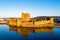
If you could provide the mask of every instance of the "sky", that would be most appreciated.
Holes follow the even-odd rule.
[[[60,16],[60,0],[0,0],[0,17],[21,17],[23,11],[24,12],[30,13],[31,17],[44,16]]]

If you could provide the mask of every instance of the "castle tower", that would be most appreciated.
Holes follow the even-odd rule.
[[[30,13],[22,13],[22,20],[25,21],[29,21],[30,19]]]
[[[50,21],[54,27],[54,18],[52,17],[51,16]]]

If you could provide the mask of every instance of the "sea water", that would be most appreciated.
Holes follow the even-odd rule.
[[[60,28],[54,28],[53,34],[48,33],[50,32],[38,33],[30,32],[29,36],[27,37],[24,36],[23,38],[22,33],[21,31],[20,34],[17,34],[16,31],[13,31],[9,30],[9,26],[7,25],[0,25],[0,40],[60,40]]]

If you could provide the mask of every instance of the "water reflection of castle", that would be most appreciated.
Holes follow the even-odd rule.
[[[21,34],[19,33],[22,32],[22,36],[24,36],[28,37],[30,34],[30,32],[36,33],[40,33],[49,32],[52,34],[53,32],[53,28],[49,27],[50,28],[46,27],[48,28],[44,27],[38,28],[39,27],[35,28],[31,28],[33,27],[27,28],[29,27],[25,28],[27,27],[22,28],[24,27],[20,28],[18,28],[10,26],[9,25],[9,29],[13,31],[16,31],[17,34]]]

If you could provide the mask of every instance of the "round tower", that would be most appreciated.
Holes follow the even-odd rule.
[[[52,17],[51,16],[50,21],[54,27],[54,18]]]

